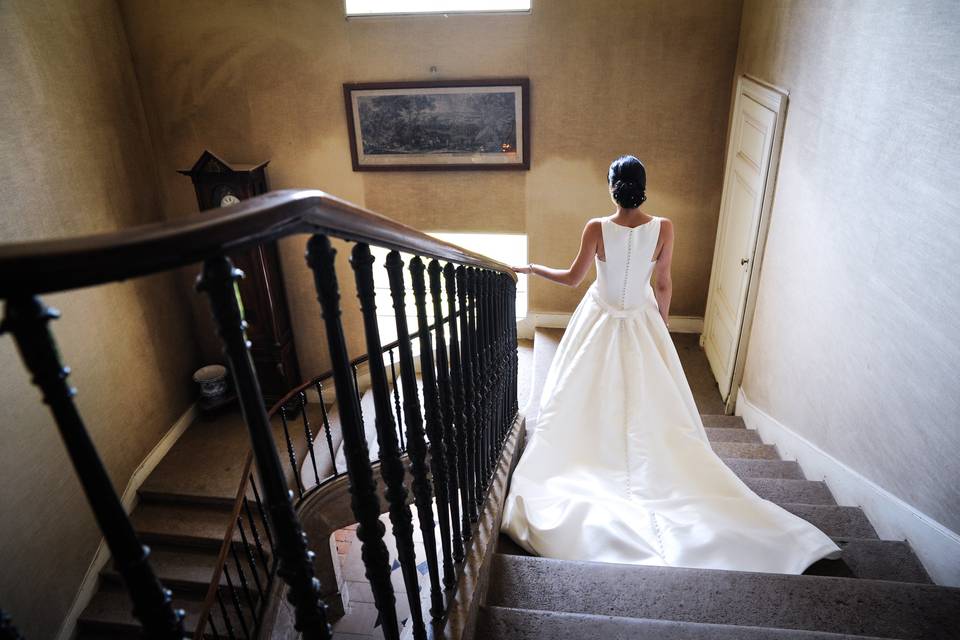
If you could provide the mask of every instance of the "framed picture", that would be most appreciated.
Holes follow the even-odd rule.
[[[343,84],[353,167],[355,171],[372,170],[530,169],[529,103],[529,79]]]

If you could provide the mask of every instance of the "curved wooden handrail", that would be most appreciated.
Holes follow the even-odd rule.
[[[509,266],[463,248],[432,237],[406,225],[318,190],[279,190],[252,198],[227,208],[197,213],[176,220],[150,224],[114,232],[71,238],[0,245],[0,299],[66,290],[118,281],[159,272],[195,263],[209,256],[244,248],[297,233],[327,233],[333,236],[505,273],[516,279],[516,275]]]

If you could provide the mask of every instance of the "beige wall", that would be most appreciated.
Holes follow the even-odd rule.
[[[612,210],[605,183],[606,167],[618,154],[633,153],[645,160],[649,169],[649,211],[676,220],[678,235],[673,311],[677,314],[703,315],[721,188],[723,146],[738,34],[741,1],[539,0],[530,15],[429,17],[345,20],[338,0],[233,3],[228,11],[218,2],[126,2],[121,4],[155,147],[168,217],[196,210],[190,181],[174,172],[191,164],[205,146],[235,162],[269,160],[272,187],[318,187],[425,230],[527,232],[531,260],[560,266],[573,259],[585,220]],[[351,168],[341,83],[361,81],[496,77],[529,76],[532,87],[532,169],[528,172],[354,173]],[[310,376],[326,366],[319,315],[302,256],[302,238],[284,242],[284,257],[302,371]],[[592,277],[577,291],[539,281],[532,283],[531,310],[571,312]],[[360,353],[359,323],[347,322],[354,353]],[[349,287],[343,299],[356,303]]]
[[[99,232],[152,221],[161,217],[153,158],[123,26],[113,1],[45,2],[26,0],[0,2],[0,138],[0,238],[3,242]],[[69,381],[78,388],[77,401],[118,491],[123,491],[134,469],[188,406],[195,348],[182,303],[182,293],[170,275],[44,297],[64,313],[52,326],[66,363],[74,369]],[[9,336],[0,337],[0,404],[3,408],[0,453],[0,606],[10,613],[27,638],[53,638],[73,599],[101,538],[52,419],[25,371]]]
[[[738,69],[791,91],[777,187],[743,386],[753,403],[818,447],[954,531],[960,532],[960,450],[957,318],[960,313],[960,238],[957,214],[960,179],[960,62],[956,56],[960,6],[954,2],[847,1],[843,3],[749,0],[744,7]]]

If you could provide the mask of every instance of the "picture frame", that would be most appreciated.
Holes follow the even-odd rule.
[[[354,83],[343,84],[353,171],[498,170],[530,170],[529,78],[506,78],[502,79]]]

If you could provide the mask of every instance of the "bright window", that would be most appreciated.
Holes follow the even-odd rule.
[[[460,246],[507,264],[527,264],[527,235],[517,234],[442,233],[429,233],[434,237]],[[374,279],[379,330],[382,344],[388,344],[396,339],[396,329],[387,273],[383,266],[389,250],[371,245],[371,253],[375,256]],[[408,266],[412,255],[401,253],[404,263],[405,305],[408,328],[411,333],[417,330],[418,326]],[[517,318],[521,319],[527,316],[527,275],[518,275],[516,308]],[[427,312],[429,323],[433,322],[432,298],[429,292],[429,273],[425,277],[427,289]],[[447,315],[447,304],[445,292],[445,281],[441,281],[444,293],[441,303],[443,312]],[[418,352],[418,345],[414,340],[414,352]],[[430,259],[423,259],[425,266],[429,265]]]
[[[345,0],[346,16],[392,15],[403,14],[459,13],[472,12],[526,12],[531,10],[531,0]]]

